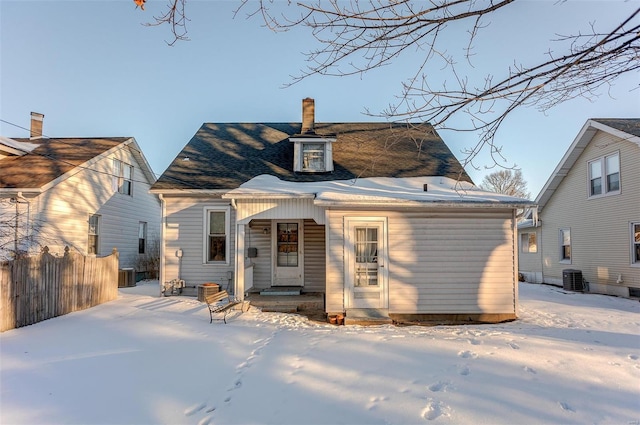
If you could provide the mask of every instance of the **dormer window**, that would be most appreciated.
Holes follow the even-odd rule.
[[[301,171],[320,172],[325,171],[325,145],[320,143],[302,143],[302,166]]]
[[[294,143],[294,171],[306,173],[320,173],[333,171],[332,150],[332,143],[336,138],[312,137],[302,137],[300,138],[290,138],[290,141]]]

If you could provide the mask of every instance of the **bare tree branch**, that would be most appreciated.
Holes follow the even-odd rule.
[[[596,30],[592,25],[588,33],[560,35],[554,40],[565,52],[560,55],[548,50],[546,60],[532,66],[524,65],[515,61],[505,70],[497,70],[477,82],[469,78],[469,74],[445,48],[448,34],[466,27],[467,40],[463,56],[470,66],[477,34],[486,27],[482,19],[508,6],[515,0],[350,0],[299,0],[296,4],[288,0],[286,16],[280,8],[273,9],[273,0],[240,0],[236,14],[244,10],[248,17],[260,16],[266,27],[274,31],[285,31],[298,27],[308,27],[320,47],[306,54],[307,67],[287,85],[292,85],[312,75],[339,76],[360,75],[388,65],[403,54],[419,52],[423,55],[411,76],[403,81],[400,94],[384,111],[368,114],[396,121],[425,121],[439,129],[480,132],[477,144],[465,151],[464,165],[475,166],[473,161],[482,150],[487,148],[496,165],[503,161],[500,147],[494,144],[495,134],[511,112],[521,107],[534,107],[544,112],[565,101],[577,98],[595,99],[603,89],[608,89],[620,75],[640,70],[640,7],[634,11],[614,28],[604,32]],[[156,19],[156,24],[170,23],[176,41],[186,39],[185,0],[169,0],[169,12]],[[429,71],[439,64],[451,76],[449,80],[435,82]],[[467,125],[453,124],[452,117],[467,116]]]

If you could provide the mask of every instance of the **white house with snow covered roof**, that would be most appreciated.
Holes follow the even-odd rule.
[[[303,124],[271,123],[204,124],[151,189],[163,200],[163,260],[160,271],[162,280],[181,279],[191,288],[212,281],[227,285],[241,298],[277,288],[298,288],[300,293],[322,293],[327,315],[346,314],[347,319],[367,309],[391,321],[472,322],[497,322],[517,318],[517,269],[516,210],[532,205],[529,201],[479,190],[432,127],[427,124],[353,123],[315,124],[315,102],[311,99],[303,100]]]
[[[585,123],[535,200],[539,213],[519,225],[520,250],[519,257],[520,271],[528,281],[555,284],[570,289],[628,297],[640,297],[640,119],[590,119]]]

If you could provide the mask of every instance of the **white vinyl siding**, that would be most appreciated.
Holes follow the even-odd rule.
[[[148,223],[148,238],[160,240],[160,203],[157,196],[149,193],[150,183],[146,183],[146,178],[133,155],[128,148],[124,148],[92,164],[89,169],[80,169],[76,174],[49,188],[30,202],[31,227],[37,228],[38,242],[49,247],[52,254],[63,255],[65,246],[82,253],[87,253],[88,237],[88,216],[95,214],[100,215],[98,247],[99,255],[109,255],[114,247],[119,251],[119,268],[134,268],[138,257],[138,234],[140,220]],[[115,196],[112,187],[113,156],[129,164],[135,164],[133,179],[137,182],[138,188],[132,196]],[[37,251],[38,247],[34,245],[31,249]]]
[[[608,293],[625,296],[625,291],[616,289],[618,274],[622,274],[625,286],[640,287],[640,268],[630,266],[629,222],[640,222],[640,160],[640,147],[635,143],[623,140],[599,130],[583,152],[548,202],[540,212],[542,224],[539,241],[542,256],[541,265],[545,283],[562,284],[562,270],[569,267],[560,261],[558,228],[570,228],[572,241],[572,259],[570,268],[582,271],[583,276],[589,283],[590,291]],[[620,195],[613,196],[585,197],[584,192],[585,183],[588,179],[588,168],[589,160],[607,156],[615,152],[619,152],[620,176]],[[604,147],[608,148],[606,152],[602,152]]]
[[[388,264],[389,312],[399,314],[439,314],[476,313],[511,314],[515,312],[516,297],[515,243],[513,215],[511,210],[473,211],[448,210],[444,211],[410,211],[404,212],[388,211],[374,211],[366,214],[354,211],[331,211],[327,232],[330,242],[327,257],[327,312],[338,311],[343,307],[342,288],[344,278],[342,221],[344,216],[386,216],[388,220]]]
[[[235,248],[235,210],[230,207],[230,201],[212,197],[208,198],[184,196],[184,197],[165,195],[165,264],[165,273],[163,280],[167,281],[178,277],[185,280],[187,286],[195,286],[208,282],[215,282],[225,286],[229,283],[229,278],[233,279],[235,256],[233,252]],[[229,209],[229,219],[230,231],[227,243],[231,250],[227,252],[228,261],[208,263],[204,261],[206,254],[204,238],[207,231],[204,216],[204,210],[210,208]],[[182,250],[183,255],[180,263],[176,253],[178,249]],[[261,251],[258,256],[263,256]]]

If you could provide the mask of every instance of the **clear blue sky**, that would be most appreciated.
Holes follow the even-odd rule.
[[[412,52],[387,68],[358,77],[336,78],[315,76],[286,89],[282,87],[305,66],[303,52],[319,47],[305,29],[276,34],[261,26],[260,19],[246,19],[242,14],[234,19],[233,12],[239,1],[187,1],[189,40],[169,48],[164,41],[170,39],[169,27],[148,27],[141,25],[165,8],[166,0],[148,0],[146,11],[137,10],[131,0],[36,1],[24,0],[14,1],[0,0],[0,119],[28,129],[31,110],[45,114],[44,133],[51,137],[135,136],[155,173],[161,174],[203,122],[282,122],[301,121],[301,99],[312,96],[316,101],[316,122],[372,121],[364,114],[365,108],[377,112],[386,107],[400,91],[400,82],[411,74],[411,64],[420,58],[420,52]],[[557,34],[589,29],[590,21],[603,31],[618,23],[640,4],[636,1],[572,1],[560,4],[553,0],[519,1],[486,20],[492,24],[478,38],[474,72],[478,77],[489,71],[501,77],[511,62],[534,64],[550,47],[557,51],[560,47],[548,42]],[[534,198],[586,120],[592,117],[640,117],[639,73],[626,76],[596,100],[575,99],[544,114],[532,108],[519,110],[504,124],[496,139],[509,163],[520,167]],[[439,132],[456,156],[463,158],[461,151],[477,142],[474,133]],[[0,136],[27,137],[28,131],[0,122]],[[477,184],[492,170],[466,169]],[[481,167],[492,165],[486,154],[476,162]]]

